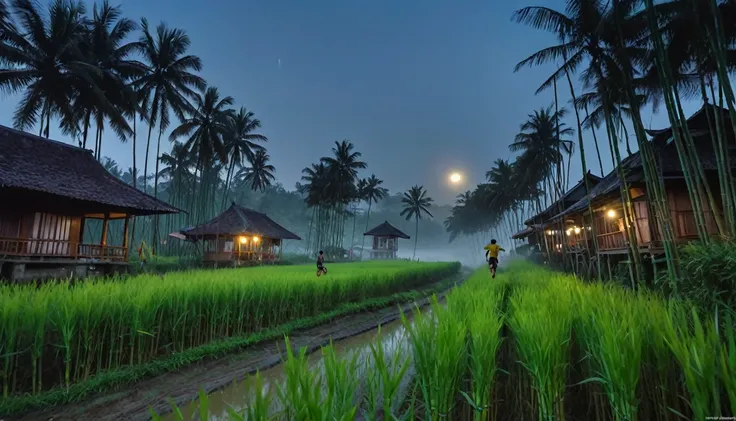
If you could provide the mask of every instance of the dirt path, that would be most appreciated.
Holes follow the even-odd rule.
[[[282,339],[266,341],[252,346],[240,353],[194,365],[129,385],[108,394],[96,396],[79,403],[69,404],[43,411],[34,411],[17,418],[7,418],[7,420],[26,421],[46,420],[61,421],[93,420],[100,421],[127,420],[134,421],[150,420],[149,406],[160,414],[171,412],[169,397],[181,407],[197,397],[200,385],[207,394],[228,385],[235,381],[240,381],[259,370],[263,371],[280,363],[285,345]],[[400,318],[399,305],[395,305],[379,310],[348,315],[322,325],[292,333],[289,337],[294,349],[307,347],[308,354],[328,344],[330,340],[337,341],[363,333]],[[429,297],[400,306],[406,314],[416,305],[422,307],[429,304]],[[443,297],[450,288],[436,295]]]

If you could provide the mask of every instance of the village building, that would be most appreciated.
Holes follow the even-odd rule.
[[[587,272],[591,271],[596,258],[604,259],[608,274],[612,264],[627,263],[630,246],[624,227],[624,211],[621,196],[621,181],[615,169],[592,187],[588,196],[584,191],[581,199],[553,216],[536,216],[527,221],[528,228],[516,235],[528,235],[526,231],[531,230],[551,246],[547,251],[554,252],[566,246],[570,250],[588,249],[588,261]],[[648,131],[661,174],[673,226],[672,230],[676,243],[683,244],[699,238],[692,205],[671,128]],[[633,227],[638,253],[649,257],[648,261],[655,262],[664,252],[656,221],[650,216],[655,215],[654,208],[647,195],[641,154],[636,152],[622,160],[621,167],[625,175],[630,198]],[[693,138],[699,160],[716,202],[715,210],[706,200],[703,205],[706,232],[713,236],[719,235],[714,213],[721,213],[722,206],[717,171],[717,162],[708,121],[713,121],[715,112],[719,112],[727,127],[731,127],[728,111],[711,105],[706,105],[687,120],[688,129]],[[732,130],[725,130],[728,134],[729,153],[732,170],[736,168],[736,157]],[[591,224],[595,227],[597,250],[592,245]]]
[[[187,240],[201,245],[202,260],[205,265],[223,266],[236,266],[266,263],[273,263],[280,259],[283,251],[282,240],[302,240],[299,236],[289,231],[274,221],[265,214],[238,205],[233,202],[229,208],[219,215],[204,224],[185,230],[181,230],[181,235]]]
[[[410,237],[392,225],[387,220],[372,229],[364,233],[363,236],[373,236],[372,248],[370,254],[370,258],[383,260],[396,259],[399,247],[399,239],[410,239]]]
[[[535,215],[524,222],[527,227],[513,235],[512,239],[518,240],[527,238],[530,245],[538,247],[542,250],[555,254],[562,254],[564,244],[573,249],[589,240],[589,234],[585,232],[583,225],[580,221],[572,219],[565,220],[552,218],[587,196],[585,183],[587,178],[588,185],[591,189],[598,185],[602,179],[589,171],[581,180],[561,197],[539,214]],[[566,243],[560,241],[552,242],[550,237],[561,239],[564,233],[569,232],[573,234],[573,238],[578,239],[580,243],[570,241]]]
[[[90,274],[105,274],[127,271],[130,223],[133,217],[175,213],[179,210],[128,185],[111,174],[95,159],[89,150],[0,126],[0,277],[16,281],[49,278],[84,277]],[[95,232],[90,229],[94,224]]]

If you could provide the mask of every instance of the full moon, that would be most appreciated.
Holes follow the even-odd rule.
[[[462,179],[462,175],[456,172],[450,175],[450,181],[455,184],[459,183]]]

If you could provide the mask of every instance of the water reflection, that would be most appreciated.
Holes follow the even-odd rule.
[[[357,375],[360,380],[357,399],[363,394],[365,387],[365,380],[375,365],[370,346],[371,343],[380,343],[386,360],[390,362],[398,352],[400,356],[408,356],[410,352],[406,329],[400,320],[396,320],[381,327],[379,337],[378,330],[373,330],[342,340],[333,344],[336,353],[341,360],[351,361],[353,357],[357,359]],[[230,386],[214,392],[208,395],[210,420],[230,420],[229,411],[233,410],[237,413],[242,414],[244,409],[250,405],[257,394],[257,388],[255,376],[250,376],[241,382],[235,382]],[[262,393],[271,393],[271,399],[270,414],[276,414],[283,409],[282,403],[278,397],[277,390],[279,385],[283,386],[285,379],[284,366],[280,364],[260,373],[262,381]],[[324,379],[325,368],[322,351],[318,350],[308,356],[308,365],[312,371],[318,371]],[[198,419],[198,402],[194,402],[186,408],[180,408],[185,420]],[[168,421],[174,421],[178,419],[173,413],[162,418]],[[325,386],[323,382],[322,387],[324,392]]]

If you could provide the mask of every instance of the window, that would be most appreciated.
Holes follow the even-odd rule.
[[[36,213],[34,217],[34,224],[32,234],[32,239],[37,240],[49,240],[47,241],[39,241],[32,246],[34,253],[50,255],[65,255],[69,254],[69,242],[72,222],[72,218],[67,216],[62,216],[40,213]]]

